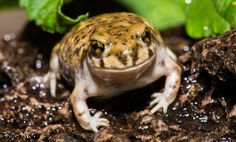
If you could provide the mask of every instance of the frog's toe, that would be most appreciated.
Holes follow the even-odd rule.
[[[50,92],[51,96],[56,97],[56,83],[57,85],[56,80],[56,74],[54,73],[52,73],[50,77]]]
[[[99,111],[95,113],[93,117],[94,117],[98,118],[102,116],[102,112],[100,111]]]
[[[109,120],[108,120],[105,118],[100,118],[100,117],[102,114],[102,112],[98,112],[91,118],[90,125],[91,129],[95,132],[97,133],[98,132],[98,128],[101,127],[109,127],[110,125],[109,124]]]
[[[151,96],[154,98],[150,103],[151,108],[153,105],[154,107],[150,110],[150,114],[153,114],[161,108],[163,108],[163,113],[166,113],[168,108],[169,104],[164,94],[162,93],[155,93]]]
[[[161,97],[163,94],[161,93],[155,93],[150,97],[155,98],[150,102],[149,106],[152,106],[160,101]]]
[[[52,72],[48,72],[43,78],[43,82],[46,83],[50,82],[48,83],[50,83],[49,87],[50,85],[50,92],[51,96],[56,97],[56,83],[57,85],[56,80],[57,76],[56,78],[56,73]]]

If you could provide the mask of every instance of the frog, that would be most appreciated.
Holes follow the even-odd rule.
[[[49,64],[50,68],[46,78],[50,84],[50,91],[52,96],[56,97],[56,89],[57,79],[63,77],[70,85],[75,86],[70,96],[70,101],[75,117],[79,124],[83,129],[98,132],[100,127],[109,127],[110,123],[108,119],[102,117],[103,113],[99,111],[91,115],[86,100],[91,97],[95,97],[106,98],[118,95],[128,91],[147,86],[165,75],[166,79],[163,91],[156,92],[151,95],[152,99],[149,104],[150,108],[149,114],[152,115],[162,108],[164,113],[167,113],[168,106],[175,100],[180,86],[182,69],[177,63],[175,54],[165,45],[159,32],[144,18],[133,13],[125,12],[119,12],[115,13],[108,13],[95,16],[82,21],[71,28],[64,36],[60,42],[56,44],[52,50],[50,62]]]

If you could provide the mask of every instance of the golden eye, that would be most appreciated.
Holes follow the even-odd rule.
[[[91,44],[91,48],[93,49],[91,49],[93,54],[97,56],[100,56],[103,52],[105,48],[103,43],[99,42],[100,41],[93,40]]]
[[[151,34],[149,30],[147,29],[146,28],[141,37],[141,38],[144,43],[149,44],[151,43]]]

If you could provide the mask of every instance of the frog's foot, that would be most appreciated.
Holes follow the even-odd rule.
[[[49,71],[43,78],[43,82],[45,83],[50,82],[50,93],[52,97],[56,97],[56,79],[57,79],[56,75],[57,77],[56,73]]]
[[[97,112],[95,115],[90,118],[89,126],[87,127],[90,127],[86,129],[88,130],[92,130],[97,133],[98,132],[98,128],[103,126],[105,127],[109,127],[109,120],[108,120],[105,118],[100,118],[100,117],[102,114],[102,112]]]
[[[150,102],[150,106],[153,108],[150,110],[150,114],[153,114],[161,108],[163,108],[163,113],[166,113],[169,105],[170,104],[167,100],[166,95],[163,93],[154,93],[152,96],[152,98],[155,98]]]

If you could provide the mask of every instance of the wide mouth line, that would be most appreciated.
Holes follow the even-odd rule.
[[[109,72],[123,72],[133,70],[138,68],[144,65],[149,63],[149,62],[153,61],[153,60],[156,56],[157,55],[153,55],[152,57],[148,59],[143,62],[133,66],[131,66],[124,68],[104,68],[92,66],[90,64],[88,63],[90,67],[94,68],[92,69],[94,70],[107,72],[111,71]]]

